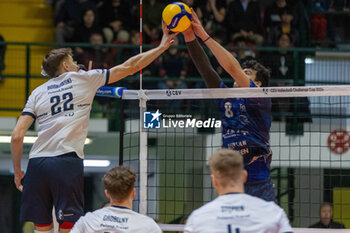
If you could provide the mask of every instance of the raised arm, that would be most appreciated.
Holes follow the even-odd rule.
[[[34,117],[27,115],[21,115],[12,133],[11,140],[11,151],[13,164],[14,172],[15,179],[14,179],[17,189],[21,190],[22,191],[21,179],[22,180],[24,176],[24,172],[21,168],[21,160],[23,149],[23,142],[24,136],[27,131],[31,125],[34,121]]]
[[[197,40],[193,31],[192,26],[190,26],[187,30],[183,32],[188,50],[194,64],[204,80],[208,88],[219,88],[220,86],[221,80],[219,76],[210,63],[210,62],[206,54],[201,46]]]
[[[147,66],[152,62],[160,55],[170,47],[174,42],[172,39],[178,34],[176,33],[170,35],[168,30],[162,21],[163,36],[161,42],[159,46],[146,52],[142,53],[130,58],[125,62],[110,69],[110,74],[109,83],[113,83],[122,79],[123,78],[133,74]]]
[[[195,12],[192,9],[192,26],[194,31],[197,36],[201,38],[211,51],[216,58],[220,64],[225,70],[237,83],[241,87],[250,87],[250,82],[249,77],[245,74],[238,61],[234,57],[231,53],[214,40],[206,33],[199,20]]]

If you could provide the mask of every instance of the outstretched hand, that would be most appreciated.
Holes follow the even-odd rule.
[[[159,46],[165,49],[165,50],[169,48],[174,42],[173,38],[179,34],[177,33],[179,32],[170,34],[170,30],[166,27],[166,25],[162,19],[162,27],[163,35]]]
[[[209,37],[208,33],[206,32],[201,23],[198,17],[193,8],[191,8],[192,20],[192,27],[195,34],[203,40],[204,40]]]

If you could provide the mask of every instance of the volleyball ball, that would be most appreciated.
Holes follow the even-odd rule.
[[[162,16],[163,20],[167,26],[168,29],[174,32],[182,32],[186,30],[191,24],[191,9],[185,4],[181,2],[174,2],[169,4],[163,9]]]

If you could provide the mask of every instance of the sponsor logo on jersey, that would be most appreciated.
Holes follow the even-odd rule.
[[[230,213],[234,211],[244,211],[244,206],[221,206],[221,212],[228,212]]]
[[[40,118],[48,115],[47,111],[46,113],[41,114],[38,116],[36,117],[39,118]]]
[[[110,215],[105,215],[104,214],[103,221],[107,221],[121,223],[126,223],[128,222],[128,218],[126,217],[121,217]]]
[[[61,87],[68,84],[71,84],[72,82],[71,78],[69,78],[63,81],[59,84],[54,84],[47,87],[48,90],[60,88]]]

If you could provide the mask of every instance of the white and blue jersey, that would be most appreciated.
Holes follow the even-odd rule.
[[[34,90],[29,97],[24,109],[21,115],[29,115],[36,119],[38,127],[38,137],[30,151],[29,158],[58,156],[66,153],[75,152],[80,158],[84,159],[83,147],[86,139],[91,107],[97,89],[102,86],[108,84],[109,76],[109,70],[90,70],[92,71],[67,72],[49,80]]]
[[[269,133],[271,125],[271,98],[229,98],[227,99],[218,100],[222,116],[222,147],[239,151],[243,155],[245,168],[248,172],[248,181],[260,180],[269,178],[269,169],[271,161],[271,152],[269,142],[270,138]],[[250,87],[257,87],[254,82],[250,79]],[[228,88],[222,81],[221,83],[220,88]]]
[[[242,193],[230,193],[221,195],[212,201],[193,211],[187,220],[184,230],[185,233],[282,233],[293,232],[288,219],[283,209],[273,202],[264,200]]]
[[[160,233],[162,232],[160,228],[153,219],[147,216],[142,215],[125,207],[112,205],[112,206],[99,209],[91,213],[91,212],[80,218],[71,231],[71,233]]]

